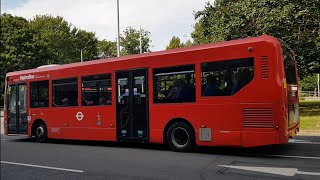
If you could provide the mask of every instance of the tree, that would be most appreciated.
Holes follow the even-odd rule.
[[[1,48],[0,57],[1,61],[0,62],[1,72],[0,76],[1,104],[3,104],[4,86],[5,74],[8,72],[25,69],[32,68],[36,62],[37,58],[39,58],[38,49],[43,48],[33,40],[33,31],[29,27],[28,21],[21,17],[13,16],[9,14],[1,14],[1,22],[0,45],[0,50]]]
[[[183,45],[185,47],[189,47],[193,46],[193,44],[191,40],[190,39],[186,41]]]
[[[135,29],[131,27],[128,27],[121,35],[120,40],[122,49],[121,50],[121,55],[126,55],[139,54],[140,52],[140,31]],[[150,52],[150,46],[151,40],[149,36],[150,36],[150,32],[147,31],[142,29],[142,33],[141,31],[142,37],[142,52]]]
[[[113,41],[103,40],[102,41],[98,41],[98,45],[97,43],[98,48],[98,52],[99,56],[101,56],[103,58],[107,58],[116,57],[117,55],[117,42]]]
[[[173,49],[183,47],[183,43],[182,45],[180,38],[178,37],[173,36],[169,43],[170,44],[166,47],[167,51],[169,49]]]
[[[179,37],[177,37],[173,36],[173,37],[170,41],[168,46],[166,47],[167,51],[168,49],[172,49],[184,47],[189,47],[193,45],[193,43],[189,40],[184,43],[181,43],[181,41]]]
[[[304,79],[300,81],[300,84],[302,91],[312,91],[316,89],[317,87],[317,74],[311,74],[313,75],[309,75],[305,77],[304,78]]]
[[[195,44],[202,44],[248,37],[251,36],[258,36],[264,34],[268,34],[281,39],[288,43],[294,50],[297,56],[297,61],[299,73],[301,78],[311,73],[316,73],[320,71],[320,32],[319,28],[320,20],[320,0],[284,0],[280,1],[276,0],[238,0],[234,1],[230,0],[216,0],[214,4],[207,3],[204,9],[196,13],[195,18],[199,21],[195,24],[192,36]]]
[[[44,48],[41,51],[41,64],[62,64],[76,62],[80,62],[80,53],[81,49],[86,49],[83,51],[84,59],[93,59],[97,52],[97,39],[94,33],[85,31],[71,26],[71,25],[60,16],[54,17],[47,15],[37,15],[34,19],[30,21],[30,25],[31,29],[35,32],[34,37]]]
[[[36,16],[33,20],[29,21],[22,17],[13,16],[9,14],[1,14],[1,23],[0,46],[1,50],[0,55],[1,62],[0,60],[1,74],[0,73],[1,106],[3,103],[4,77],[7,72],[33,68],[47,64],[61,64],[75,62],[80,62],[80,50],[84,48],[84,58],[88,60],[94,58],[97,53],[97,39],[94,33],[75,28],[71,28],[71,24],[67,22],[61,17],[54,17],[45,15],[43,16]]]

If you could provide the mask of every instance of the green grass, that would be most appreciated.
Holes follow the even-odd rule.
[[[300,101],[300,126],[301,130],[318,130],[320,133],[320,101]]]

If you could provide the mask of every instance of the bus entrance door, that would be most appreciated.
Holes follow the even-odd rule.
[[[27,134],[28,125],[27,122],[27,96],[26,85],[24,84],[16,84],[14,85],[10,85],[8,89],[8,96],[9,94],[8,101],[8,120],[7,124],[8,128],[8,133],[11,134]]]
[[[147,69],[141,69],[137,70],[133,70],[116,72],[117,93],[117,139],[127,141],[148,141],[149,134],[148,113],[148,100],[147,77]]]

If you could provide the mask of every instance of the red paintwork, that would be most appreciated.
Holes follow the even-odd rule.
[[[230,41],[179,49],[109,59],[97,60],[51,67],[7,73],[8,84],[20,82],[20,76],[31,74],[41,78],[26,81],[29,88],[29,82],[44,79],[57,79],[71,77],[78,77],[78,89],[81,90],[81,76],[105,73],[112,73],[112,105],[101,107],[68,107],[52,108],[50,99],[50,108],[29,108],[29,115],[36,114],[29,125],[28,135],[31,136],[31,126],[35,119],[43,119],[47,125],[49,138],[116,141],[116,112],[115,71],[142,68],[148,68],[149,82],[149,119],[150,136],[149,143],[163,143],[163,131],[166,124],[171,120],[178,117],[188,120],[195,130],[196,144],[203,146],[241,146],[246,147],[273,144],[279,144],[287,142],[289,135],[288,129],[295,129],[299,127],[299,122],[292,127],[288,127],[287,110],[288,104],[284,83],[285,75],[281,47],[279,42],[271,36],[264,35],[259,37]],[[254,78],[248,85],[233,96],[225,97],[201,97],[200,64],[205,62],[236,59],[254,57]],[[152,68],[181,65],[196,64],[196,103],[171,104],[153,104],[153,87]],[[255,129],[242,127],[242,108],[272,108],[274,113],[274,129]],[[260,56],[269,56],[269,79],[261,79]],[[203,126],[212,129],[212,142],[204,142],[199,140],[199,128]],[[85,115],[82,121],[78,121],[75,116],[79,110]],[[97,113],[101,113],[101,126],[97,125]],[[60,132],[51,132],[57,130],[51,128],[60,128]],[[52,91],[50,80],[49,98]],[[78,102],[81,102],[81,93],[79,93]],[[248,47],[252,47],[252,51],[248,51]],[[278,124],[279,129],[275,129]]]

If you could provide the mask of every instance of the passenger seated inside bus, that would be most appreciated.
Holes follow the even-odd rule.
[[[168,95],[164,98],[169,99],[176,99],[177,95],[180,90],[179,79],[177,79],[173,81],[173,85],[170,89]]]
[[[214,96],[218,94],[218,87],[216,78],[212,75],[208,75],[207,78],[207,83],[205,87],[205,89],[203,93],[204,96]]]
[[[102,96],[102,97],[99,98],[99,105],[107,105],[107,99],[106,98]]]
[[[53,107],[61,107],[72,106],[72,104],[70,100],[68,99],[70,98],[64,97],[66,98],[62,98],[59,102],[60,103],[57,103],[53,101],[52,104],[53,102]]]
[[[63,98],[61,101],[61,103],[62,101],[61,106],[71,106],[71,100],[70,102],[69,98],[65,97],[67,98]]]

